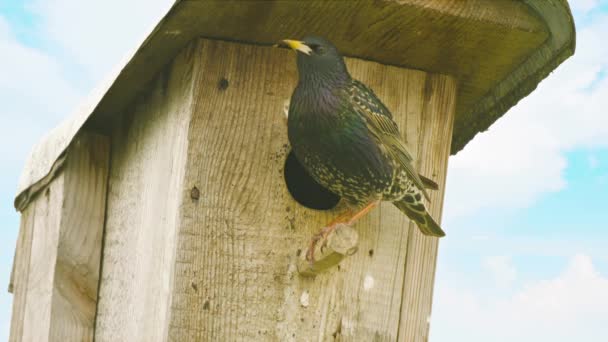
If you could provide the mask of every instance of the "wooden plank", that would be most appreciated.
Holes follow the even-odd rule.
[[[154,81],[147,92],[142,95],[120,122],[116,123],[112,136],[113,151],[109,181],[108,208],[96,333],[96,341],[162,341],[166,335],[169,308],[171,301],[172,270],[175,258],[175,231],[179,222],[178,209],[186,193],[182,188],[186,151],[186,140],[192,104],[199,99],[192,97],[192,78],[196,72],[191,61],[194,51],[186,48]]]
[[[183,192],[195,186],[202,191],[197,201],[182,197],[177,240],[172,302],[168,337],[172,340],[279,340],[283,341],[330,340],[339,336],[343,340],[396,340],[399,335],[415,342],[428,334],[427,316],[430,311],[435,258],[436,238],[427,238],[431,248],[417,241],[421,238],[405,216],[389,203],[384,204],[355,225],[359,233],[359,252],[345,260],[340,267],[311,279],[298,277],[296,249],[306,245],[312,235],[338,213],[338,209],[324,212],[308,209],[296,204],[287,191],[283,179],[282,166],[288,150],[283,107],[296,82],[295,57],[288,51],[218,41],[200,40],[195,53],[201,71],[196,79],[195,103],[188,138],[188,153]],[[420,157],[422,170],[441,184],[441,190],[433,194],[432,214],[439,220],[454,115],[455,81],[451,78],[354,59],[347,59],[352,75],[370,85],[392,110],[407,137],[408,143]],[[216,86],[224,78],[226,87]],[[407,292],[416,287],[413,297]]]
[[[23,334],[23,321],[26,296],[30,263],[31,248],[34,218],[36,214],[36,207],[42,207],[43,201],[36,201],[33,205],[29,206],[21,214],[20,230],[18,236],[13,267],[13,271],[9,287],[12,291],[13,295],[13,304],[11,324],[11,329],[9,341],[13,342],[20,341]]]
[[[105,210],[106,187],[109,162],[109,138],[95,134],[81,134],[70,148],[64,168],[34,200],[22,214],[22,232],[17,252],[15,284],[15,301],[10,341],[65,341],[72,340],[85,341],[92,340],[97,299],[102,236]]]
[[[430,75],[425,80],[423,94],[423,107],[420,113],[420,129],[418,133],[417,154],[419,172],[437,181],[440,191],[431,192],[431,204],[428,211],[440,222],[445,191],[448,159],[450,152],[456,97],[456,84],[452,78],[439,75]],[[431,321],[431,309],[438,243],[438,239],[433,238],[422,235],[413,223],[410,226],[410,238],[408,242],[408,255],[405,266],[405,278],[402,299],[401,313],[398,339],[405,341],[428,341],[429,325]]]

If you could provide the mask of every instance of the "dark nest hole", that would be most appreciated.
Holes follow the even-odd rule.
[[[321,186],[312,178],[298,161],[291,150],[285,162],[284,172],[284,176],[287,187],[291,195],[297,202],[306,207],[319,210],[328,210],[333,208],[338,204],[340,197]]]

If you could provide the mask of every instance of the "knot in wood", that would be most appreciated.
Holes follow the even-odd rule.
[[[200,192],[198,188],[195,186],[191,189],[190,194],[191,199],[195,200],[199,200],[200,196]]]
[[[223,91],[227,89],[229,85],[229,81],[225,78],[223,77],[219,80],[218,85],[218,89],[221,91]]]

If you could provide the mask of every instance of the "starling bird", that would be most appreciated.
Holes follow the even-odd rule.
[[[299,81],[292,95],[288,115],[288,136],[296,158],[317,182],[344,199],[350,209],[327,226],[312,240],[307,257],[312,263],[314,247],[318,240],[325,237],[340,223],[351,224],[382,201],[390,201],[416,223],[423,234],[440,237],[446,234],[427,212],[423,199],[430,200],[425,187],[436,188],[436,184],[418,174],[414,166],[414,160],[402,138],[390,112],[369,87],[351,77],[340,53],[332,43],[320,37],[308,37],[301,40],[283,40],[279,45],[291,48],[297,52],[297,62]]]

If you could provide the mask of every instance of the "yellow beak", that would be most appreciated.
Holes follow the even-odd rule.
[[[296,40],[284,39],[286,40],[283,40],[279,43],[274,46],[277,46],[288,47],[296,51],[299,51],[307,55],[311,55],[312,49],[307,45],[304,42]]]

